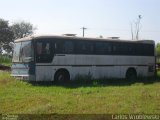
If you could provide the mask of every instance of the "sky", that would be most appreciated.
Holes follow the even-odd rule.
[[[139,39],[151,39],[157,41],[155,42],[160,42],[160,14],[159,16],[160,8],[160,0],[0,0],[0,18],[2,18],[9,21],[10,25],[16,22],[24,20],[33,24],[37,29],[35,32],[36,35],[43,34],[47,34],[60,35],[68,33],[73,33],[78,35],[76,36],[82,36],[82,28],[83,26],[87,28],[85,31],[85,37],[99,37],[101,34],[104,38],[116,36],[121,38],[119,39],[131,39],[131,23],[134,29],[135,23],[139,15],[143,16],[140,22],[140,28]]]

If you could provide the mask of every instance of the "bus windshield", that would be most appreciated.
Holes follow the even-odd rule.
[[[32,42],[30,41],[27,41],[23,42],[16,42],[14,46],[13,58],[13,62],[29,62],[33,61],[33,49]]]

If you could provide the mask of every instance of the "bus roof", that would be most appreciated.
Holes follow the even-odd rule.
[[[93,38],[81,37],[77,37],[73,36],[75,37],[71,36],[73,37],[69,36],[63,36],[53,35],[55,36],[51,35],[39,35],[37,36],[32,36],[26,37],[19,39],[15,40],[15,42],[29,41],[30,40],[36,39],[49,38],[66,39],[70,38],[72,40],[86,40],[101,41],[108,41],[123,42],[129,42],[138,43],[142,43],[155,44],[154,40],[129,40],[115,39],[100,38]]]

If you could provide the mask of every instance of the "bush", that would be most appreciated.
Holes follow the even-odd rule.
[[[10,59],[12,58],[6,55],[0,55],[0,64],[7,65],[7,66],[11,65],[11,61],[13,61]]]

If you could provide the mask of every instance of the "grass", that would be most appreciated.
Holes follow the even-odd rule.
[[[10,58],[7,56],[0,55],[0,64],[3,65],[7,66],[11,66],[11,58]]]
[[[145,78],[132,81],[124,80],[105,80],[97,81],[99,80],[87,81],[81,81],[72,82],[68,84],[59,84],[55,85],[51,84],[33,84],[26,82],[13,79],[15,78],[10,77],[10,73],[1,71],[0,74],[0,113],[5,114],[51,114],[49,113],[56,114],[117,114],[160,114],[160,81],[159,77],[155,78]],[[160,77],[160,72],[158,74]]]

